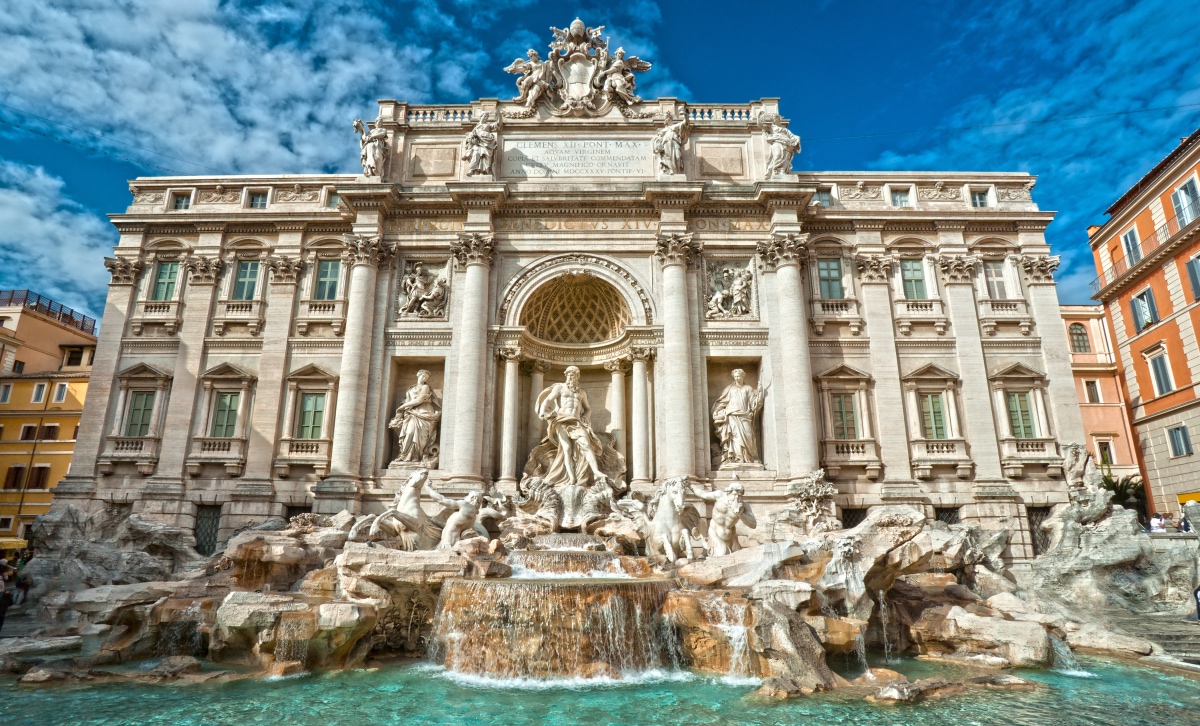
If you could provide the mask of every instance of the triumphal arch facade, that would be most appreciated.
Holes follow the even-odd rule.
[[[380,512],[413,468],[429,468],[435,487],[455,493],[489,487],[514,494],[535,474],[560,487],[610,486],[616,496],[642,495],[667,477],[688,476],[702,489],[740,483],[759,512],[783,505],[798,488],[828,481],[837,515],[850,524],[872,505],[912,502],[934,517],[1014,530],[1009,556],[1020,561],[1035,553],[1028,522],[1066,500],[1064,445],[1084,437],[1044,232],[1052,217],[1031,200],[1035,178],[1022,173],[793,172],[801,144],[775,98],[737,105],[639,98],[636,79],[650,64],[609,46],[601,30],[575,23],[506,69],[517,77],[517,97],[445,106],[381,100],[375,121],[355,123],[363,174],[138,178],[127,211],[112,216],[121,238],[108,264],[112,280],[71,476],[59,487],[59,500],[94,509],[118,505],[169,523],[231,530],[250,521],[302,510]]]

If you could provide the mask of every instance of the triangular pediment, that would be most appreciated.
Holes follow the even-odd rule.
[[[915,370],[904,376],[902,380],[908,381],[919,380],[937,380],[941,381],[950,380],[955,380],[959,378],[958,374],[936,364],[930,363]]]
[[[254,380],[257,376],[239,367],[227,362],[225,362],[211,368],[202,374],[200,378],[209,379],[219,378],[223,379]]]
[[[289,374],[288,379],[318,379],[328,381],[336,380],[338,376],[315,364],[308,364]]]
[[[821,380],[828,380],[832,379],[841,380],[854,380],[858,381],[871,379],[870,374],[845,364],[840,364],[816,377]]]
[[[138,378],[147,379],[166,379],[172,377],[170,374],[152,365],[142,362],[134,365],[118,373],[117,378],[122,379]]]
[[[1045,374],[1020,363],[1015,363],[1001,369],[990,376],[991,380],[1004,379],[1045,379]]]

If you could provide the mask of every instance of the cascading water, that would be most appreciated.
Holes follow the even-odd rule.
[[[1084,669],[1068,645],[1061,639],[1050,633],[1052,652],[1052,670],[1064,675],[1089,678],[1095,675]]]
[[[629,577],[621,568],[617,555],[612,553],[583,550],[558,551],[554,550],[529,550],[511,552],[506,559],[513,571],[512,578],[537,578],[570,576],[613,577]]]
[[[860,633],[855,637],[854,652],[858,664],[862,669],[865,676],[872,678],[870,668],[866,656],[866,646],[864,636]]]
[[[751,668],[747,620],[748,616],[748,609],[744,600],[732,602],[718,595],[710,595],[699,600],[700,608],[709,622],[723,633],[728,641],[730,650],[729,669],[725,679],[734,682],[756,680]]]
[[[890,623],[889,613],[886,601],[886,597],[883,590],[878,590],[878,598],[880,623],[884,653],[884,663],[892,663],[891,652],[891,648],[888,631]]]
[[[186,608],[174,611],[169,622],[162,622],[159,627],[159,638],[155,649],[159,656],[194,655],[202,654],[205,649],[204,637],[200,629],[206,622],[206,616],[199,602],[194,602]]]
[[[313,623],[306,619],[283,617],[278,624],[277,644],[275,648],[275,659],[276,663],[293,662],[307,663],[308,655],[313,628]]]

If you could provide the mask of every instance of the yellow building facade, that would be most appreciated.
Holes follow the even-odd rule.
[[[22,290],[0,290],[0,549],[22,546],[26,529],[38,515],[48,512],[57,483],[68,474],[88,385],[95,345],[95,321],[40,295]]]

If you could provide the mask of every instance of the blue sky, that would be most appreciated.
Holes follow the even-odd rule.
[[[0,288],[29,287],[93,314],[102,310],[107,275],[100,261],[117,239],[104,214],[123,210],[129,199],[127,178],[164,173],[270,173],[356,171],[357,146],[349,120],[373,115],[375,98],[448,103],[515,93],[504,66],[528,47],[545,48],[551,25],[563,27],[578,15],[590,24],[606,24],[614,42],[655,65],[639,84],[643,96],[672,95],[696,102],[741,102],[774,95],[805,143],[796,168],[832,170],[1014,170],[1041,176],[1033,195],[1042,208],[1060,213],[1046,235],[1064,262],[1058,274],[1062,302],[1085,303],[1094,271],[1086,242],[1086,226],[1104,221],[1103,210],[1200,123],[1200,12],[1183,0],[988,3],[823,1],[709,3],[666,0],[613,3],[522,0],[382,2],[339,0],[44,0],[7,4],[0,21]],[[1046,120],[1190,104],[1184,108],[1073,121],[934,133],[901,132]]]

